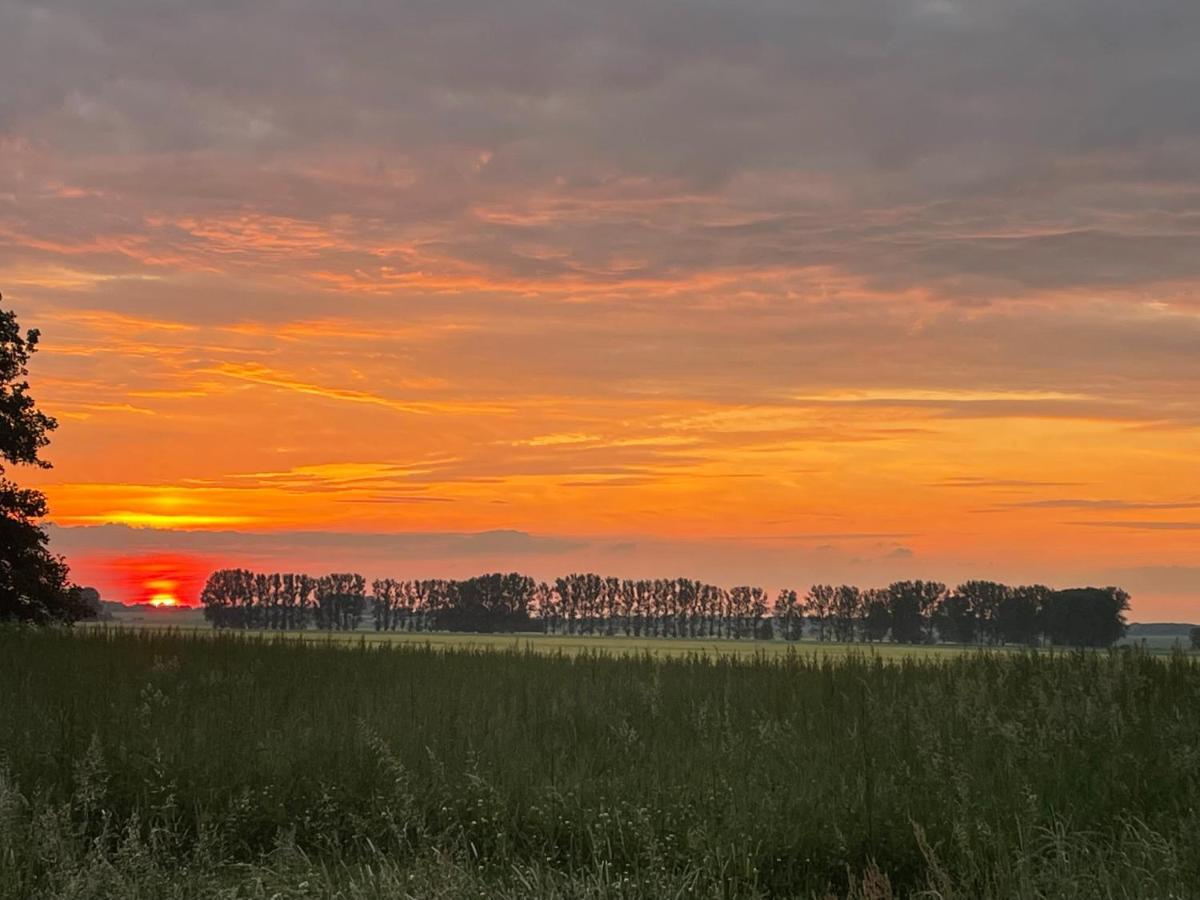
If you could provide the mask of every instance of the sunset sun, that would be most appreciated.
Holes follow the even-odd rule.
[[[174,559],[143,561],[140,567],[146,573],[146,565],[150,567],[149,571],[150,577],[143,575],[142,594],[148,604],[157,608],[179,606],[179,595],[180,581]]]

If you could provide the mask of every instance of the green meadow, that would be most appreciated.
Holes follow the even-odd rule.
[[[1195,897],[1200,878],[1200,669],[1190,657],[1137,652],[991,652],[919,648],[787,647],[784,643],[662,641],[663,647],[612,639],[441,636],[253,637],[181,630],[96,628],[0,631],[0,898],[580,898]]]

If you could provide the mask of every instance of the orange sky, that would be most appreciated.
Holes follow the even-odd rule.
[[[1122,584],[1134,594],[1135,618],[1200,620],[1200,125],[1175,102],[1200,88],[1194,54],[1149,2],[1123,45],[1105,50],[1065,33],[1039,45],[1045,24],[971,3],[899,3],[861,20],[854,9],[750,2],[734,16],[717,7],[681,11],[657,0],[612,9],[518,1],[454,9],[367,4],[335,17],[314,4],[279,29],[267,3],[235,12],[204,1],[147,16],[80,3],[0,12],[0,73],[16,89],[0,110],[0,289],[23,323],[44,332],[33,374],[36,399],[60,420],[48,472],[20,473],[51,499],[54,546],[107,595],[146,600],[164,579],[187,601],[206,567],[233,562],[291,569],[358,567],[369,575],[461,575],[503,566],[546,577],[575,569],[801,587],[827,578],[871,585],[900,577]]]

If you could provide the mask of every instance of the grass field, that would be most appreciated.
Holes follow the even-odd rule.
[[[78,629],[73,633],[0,630],[0,898],[251,897],[871,897],[1195,897],[1200,875],[1200,669],[1188,659],[1132,653],[973,653],[941,648],[896,656],[775,651],[705,657],[658,654],[578,653],[599,640],[542,638],[528,647],[558,646],[562,654],[478,647],[458,636],[328,643],[149,630]],[[484,646],[515,647],[513,638],[479,639]]]
[[[597,653],[620,656],[650,654],[655,656],[684,657],[699,655],[714,657],[770,657],[795,655],[843,657],[849,655],[864,655],[889,660],[905,658],[936,659],[946,655],[978,652],[978,647],[949,644],[908,645],[888,642],[860,643],[821,642],[811,639],[790,643],[782,640],[712,640],[673,638],[528,634],[496,634],[379,632],[364,628],[349,632],[314,630],[276,632],[252,630],[240,633],[250,639],[283,639],[320,644],[352,644],[389,645],[443,649],[479,649],[573,655],[581,653]],[[145,618],[93,623],[82,626],[87,629],[114,630],[127,629],[170,630],[217,636],[211,627],[196,617],[179,620],[175,616],[158,621]],[[1178,652],[1183,645],[1174,637],[1152,637],[1124,642],[1122,646],[1136,646],[1149,654],[1166,655]],[[992,652],[1021,652],[1017,647],[993,648]]]
[[[355,645],[521,652],[557,655],[597,654],[617,656],[696,657],[724,658],[785,657],[794,655],[843,657],[849,655],[867,655],[888,659],[937,657],[976,651],[972,648],[948,644],[910,645],[887,643],[839,643],[808,640],[791,643],[780,640],[713,640],[645,637],[558,635],[532,633],[502,634],[378,632],[364,629],[350,632],[313,630],[280,632],[256,631],[239,632],[238,636],[251,640],[287,640],[319,645]],[[135,623],[94,623],[82,627],[89,630],[171,632],[201,636],[223,636],[206,625],[176,625],[139,622]]]

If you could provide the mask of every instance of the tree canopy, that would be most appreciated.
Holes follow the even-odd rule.
[[[0,621],[20,621],[38,623],[71,622],[88,616],[91,609],[78,588],[69,583],[66,563],[48,550],[46,534],[36,522],[48,512],[44,495],[37,490],[20,487],[6,476],[9,467],[21,465],[50,468],[39,452],[49,443],[49,434],[58,426],[55,420],[38,409],[29,391],[28,362],[37,349],[39,334],[35,328],[22,334],[15,313],[0,309]]]

